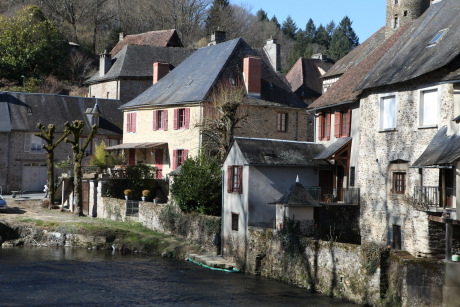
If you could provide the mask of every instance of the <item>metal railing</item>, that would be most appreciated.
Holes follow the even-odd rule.
[[[448,208],[452,206],[454,192],[454,188],[446,188],[442,189],[441,187],[433,186],[415,186],[414,189],[414,193],[412,199],[415,203],[425,207],[444,207]]]
[[[321,203],[337,203],[353,205],[359,205],[360,201],[360,188],[334,188],[312,187],[307,187],[306,189],[314,199]]]

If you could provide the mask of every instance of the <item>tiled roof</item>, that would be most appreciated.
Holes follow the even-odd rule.
[[[130,45],[126,45],[116,56],[113,60],[113,64],[109,71],[104,76],[100,77],[98,72],[85,83],[91,84],[111,80],[125,78],[152,78],[153,74],[153,63],[156,62],[169,63],[172,69],[177,66],[195,51],[195,49],[181,48]]]
[[[341,75],[351,68],[358,64],[362,61],[371,53],[378,47],[380,46],[385,39],[385,28],[383,27],[375,33],[364,42],[351,51],[341,59],[337,61],[335,65],[327,71],[328,72],[322,76],[325,78]]]
[[[306,98],[311,97],[316,98],[322,95],[322,81],[321,77],[322,75],[320,69],[326,72],[334,65],[332,62],[326,62],[320,59],[315,59],[299,58],[299,60],[297,61],[286,75],[286,78],[290,84],[293,91],[300,97],[304,97]]]
[[[84,133],[87,134],[91,131],[91,125],[85,113],[87,109],[93,109],[97,101],[100,116],[98,134],[109,135],[122,135],[123,119],[122,113],[119,109],[121,102],[118,100],[87,98],[71,96],[30,93],[0,92],[0,124],[0,131],[5,132],[17,130],[28,131],[38,131],[36,126],[39,121],[46,126],[49,124],[56,124],[56,132],[63,132],[65,122],[71,122],[75,120],[82,120],[85,122]]]
[[[124,46],[129,44],[134,45],[142,45],[162,47],[184,47],[175,29],[165,30],[153,31],[137,34],[132,35],[128,35],[116,44],[110,52],[114,57]]]
[[[458,0],[444,0],[444,1],[433,3],[430,7],[421,17],[417,19],[407,31],[381,59],[377,64],[361,83],[357,87],[357,89],[362,89],[375,87],[403,82],[416,78],[444,67],[450,64],[454,64],[449,71],[444,72],[445,79],[441,77],[438,81],[454,78],[458,78],[459,74],[446,75],[450,71],[458,69],[458,58],[460,51],[458,42],[460,41],[460,17],[460,8]],[[428,46],[428,44],[440,31],[445,29],[447,30],[434,46]]]
[[[408,24],[401,28],[384,42],[357,65],[345,72],[342,77],[330,87],[326,93],[325,93],[308,107],[311,109],[321,108],[347,102],[352,102],[358,99],[358,97],[361,92],[353,90],[358,84],[372,69],[375,65],[395,42],[396,42],[411,24]]]
[[[132,108],[151,105],[170,105],[190,103],[198,103],[206,100],[214,85],[224,76],[233,78],[237,80],[243,80],[242,71],[243,58],[247,56],[259,56],[258,51],[248,46],[241,37],[233,40],[199,49],[168,74],[136,98],[122,106],[122,108]],[[282,80],[269,64],[268,65],[262,58],[262,65],[261,98],[248,98],[248,103],[254,105],[302,108],[306,108],[305,103],[298,98],[290,89],[286,82]]]

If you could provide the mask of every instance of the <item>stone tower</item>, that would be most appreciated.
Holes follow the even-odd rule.
[[[386,17],[386,26],[385,37],[387,38],[391,36],[399,27],[403,26],[409,22],[415,20],[423,14],[429,7],[432,0],[387,0]]]

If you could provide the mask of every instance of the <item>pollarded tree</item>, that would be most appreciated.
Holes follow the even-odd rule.
[[[76,120],[71,123],[73,124],[66,123],[65,128],[65,133],[67,133],[67,137],[65,138],[65,142],[71,144],[73,153],[74,169],[74,191],[76,202],[76,215],[84,216],[83,211],[82,188],[82,161],[85,156],[85,151],[95,135],[97,131],[97,126],[93,124],[91,131],[87,137],[83,145],[80,148],[80,138],[83,134],[84,122],[80,120]],[[73,139],[69,139],[69,135],[73,135]]]
[[[38,6],[27,6],[10,18],[4,18],[0,17],[0,74],[4,77],[20,81],[22,76],[28,78],[57,73],[63,67],[67,61],[69,47],[67,42],[55,26],[42,12]]]
[[[39,122],[36,127],[42,131],[40,133],[36,133],[35,136],[42,138],[46,143],[42,146],[47,153],[48,182],[49,194],[50,201],[49,204],[49,209],[51,209],[54,204],[55,197],[54,170],[54,151],[57,146],[67,137],[68,133],[67,131],[54,143],[55,133],[55,129],[56,129],[54,124],[49,124],[47,129],[43,124]]]

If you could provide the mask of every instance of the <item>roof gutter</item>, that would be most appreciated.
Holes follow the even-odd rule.
[[[307,113],[310,114],[316,113],[316,111],[319,111],[327,109],[338,106],[340,106],[353,103],[357,101],[358,100],[350,100],[336,104],[326,106],[322,107],[315,108],[307,110]]]

